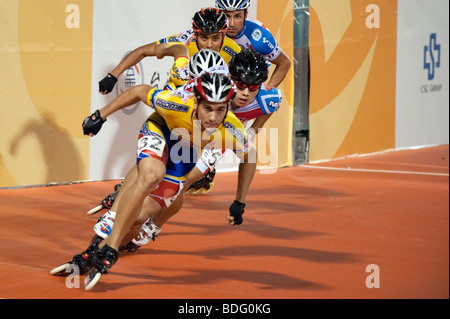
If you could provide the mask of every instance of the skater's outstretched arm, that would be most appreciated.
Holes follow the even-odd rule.
[[[256,149],[251,146],[249,152],[245,155],[243,159],[239,165],[238,180],[237,190],[235,200],[230,207],[230,215],[226,217],[228,224],[232,226],[239,225],[243,222],[242,216],[244,212],[244,209],[246,201],[246,197],[250,186],[256,171],[257,164],[256,161]]]
[[[107,94],[111,92],[115,85],[120,75],[126,70],[134,66],[146,57],[156,57],[159,59],[169,56],[176,58],[180,56],[190,56],[187,47],[183,45],[174,45],[169,47],[167,43],[158,44],[158,42],[154,42],[137,48],[124,57],[124,59],[103,79],[99,83],[99,92],[102,94]]]
[[[138,85],[125,91],[105,106],[99,110],[102,118],[104,121],[110,115],[115,112],[128,106],[130,106],[140,101],[141,101],[147,104],[147,97],[148,93],[153,87],[149,85],[144,84],[142,85]]]
[[[90,116],[85,118],[83,125],[83,130],[85,135],[93,136],[97,134],[100,130],[103,124],[106,120],[109,115],[121,109],[134,104],[141,101],[147,104],[147,94],[153,87],[149,85],[138,85],[124,92],[105,106],[99,110],[97,110]]]

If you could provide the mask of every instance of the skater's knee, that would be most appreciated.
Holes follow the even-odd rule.
[[[149,169],[151,170],[141,171],[138,179],[138,183],[141,189],[147,193],[151,193],[156,186],[163,180],[164,174],[163,172],[156,171]]]

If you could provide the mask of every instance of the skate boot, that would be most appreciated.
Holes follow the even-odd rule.
[[[112,206],[118,194],[123,183],[123,181],[118,184],[116,184],[114,188],[114,192],[113,192],[104,198],[100,204],[87,212],[87,215],[92,215],[98,212],[103,209],[110,209]]]
[[[79,275],[83,275],[87,273],[92,267],[91,262],[91,258],[98,248],[98,246],[102,240],[102,238],[96,235],[92,239],[91,243],[87,249],[81,253],[74,256],[72,261],[63,264],[57,267],[50,271],[51,276],[52,275],[67,276],[71,274],[76,271],[78,271]]]
[[[119,257],[119,252],[107,245],[105,245],[101,250],[97,250],[95,254],[91,258],[91,262],[94,268],[91,269],[88,274],[84,281],[85,285],[85,290],[91,290],[97,283],[100,279],[103,274],[107,274],[111,268],[117,261]]]
[[[157,226],[153,223],[153,217],[145,222],[142,227],[138,235],[131,241],[124,245],[119,248],[119,252],[133,252],[143,246],[147,244],[152,240],[154,241],[161,230],[161,228]]]
[[[215,173],[215,169],[213,169],[210,171],[204,176],[195,182],[188,188],[187,193],[191,194],[192,195],[202,195],[207,193],[213,188],[214,184],[213,179],[214,181]]]
[[[111,232],[113,227],[116,214],[116,212],[112,211],[107,211],[103,216],[98,219],[98,221],[94,226],[94,232],[100,237],[104,239],[108,237]]]

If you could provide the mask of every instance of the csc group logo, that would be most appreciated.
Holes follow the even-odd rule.
[[[133,87],[144,83],[144,78],[143,67],[141,61],[135,65],[124,71],[119,77],[116,86],[116,96],[118,96],[127,90]],[[140,102],[133,105],[122,109],[122,110],[126,115],[130,115],[134,113],[138,107]],[[126,57],[130,52],[127,52],[122,59]]]
[[[429,44],[424,46],[424,67],[428,72],[428,80],[434,80],[436,68],[440,68],[440,64],[441,46],[437,42],[437,38],[436,33],[431,33],[429,39]]]
[[[428,40],[428,44],[424,46],[423,67],[427,72],[427,80],[431,81],[435,79],[437,69],[441,67],[441,45],[437,41],[437,33],[431,33]],[[421,85],[421,93],[427,93],[440,91],[442,88],[442,84],[429,83]]]

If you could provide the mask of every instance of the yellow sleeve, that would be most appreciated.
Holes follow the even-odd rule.
[[[238,156],[241,157],[249,152],[249,148],[248,137],[244,126],[240,120],[231,112],[228,112],[223,124],[224,129],[226,133],[231,135],[233,139],[233,147],[232,151]],[[225,144],[227,140],[225,136]]]
[[[171,91],[167,90],[156,90],[152,89],[148,95],[148,105],[150,106],[164,118],[169,128],[181,127],[185,128],[189,131],[192,131],[192,123],[193,101],[193,97],[192,93],[186,91],[180,90]]]
[[[171,36],[170,36],[166,38],[160,39],[161,40],[157,41],[157,44],[166,43],[170,45],[168,46],[175,44],[173,43],[181,44],[183,43],[179,43],[178,39],[177,41],[178,34],[176,34]]]
[[[175,44],[179,44],[187,46],[191,43],[194,42],[195,38],[194,31],[191,29],[189,29],[185,31],[162,39],[157,42],[159,44],[163,43],[167,43],[170,46]]]
[[[195,37],[194,33],[193,33],[192,29],[187,30],[187,31],[177,34],[171,36],[157,41],[158,44],[165,43],[169,44],[168,45],[168,46],[172,46],[177,44],[179,45],[183,45],[188,49],[189,55],[189,56],[193,56],[194,54],[198,52],[198,48],[196,44]]]
[[[189,52],[189,55],[192,56],[199,51],[196,43],[194,31],[190,29],[181,33],[170,36],[157,41],[157,44],[166,43],[170,46],[177,44],[180,44],[186,46]],[[233,56],[240,52],[241,50],[240,46],[233,40],[229,37],[225,36],[223,45],[219,53],[224,59],[227,64],[228,64],[232,56]]]
[[[155,104],[155,99],[158,94],[162,92],[162,90],[158,90],[157,88],[153,88],[148,92],[147,99],[147,105],[151,107],[152,109],[156,109]]]
[[[224,42],[220,52],[219,52],[222,57],[225,61],[228,64],[231,59],[231,57],[235,55],[241,51],[241,47],[233,40],[227,36],[224,38]]]

